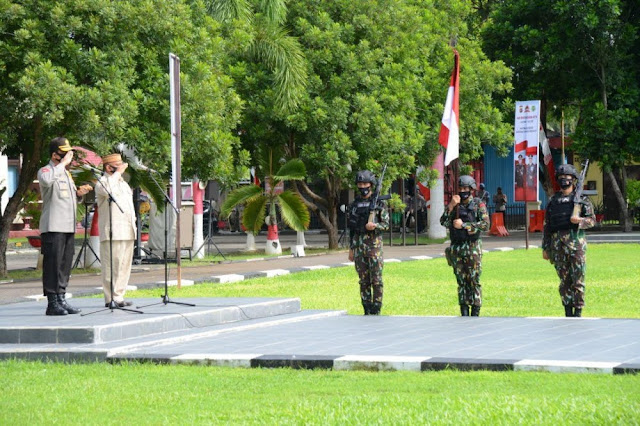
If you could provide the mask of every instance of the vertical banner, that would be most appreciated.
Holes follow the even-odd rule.
[[[514,160],[514,180],[515,186],[514,195],[514,201],[538,201],[538,158],[540,110],[540,100],[534,100],[532,101],[520,101],[516,102],[514,133],[515,137]]]

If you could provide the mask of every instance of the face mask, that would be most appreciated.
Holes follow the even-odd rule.
[[[565,189],[569,188],[572,184],[572,180],[570,179],[560,179],[559,181],[560,187],[563,189]]]
[[[363,188],[358,188],[360,192],[361,196],[366,197],[370,192],[370,187],[365,187]]]
[[[462,201],[464,201],[468,199],[470,197],[471,193],[470,191],[465,191],[463,192],[459,192],[458,196],[459,195]]]

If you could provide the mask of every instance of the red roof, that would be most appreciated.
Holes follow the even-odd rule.
[[[95,167],[99,167],[102,162],[101,157],[92,151],[88,149],[80,147],[73,147],[78,153],[77,158],[77,162],[82,163],[87,163]]]

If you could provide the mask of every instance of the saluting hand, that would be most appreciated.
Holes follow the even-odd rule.
[[[65,155],[60,161],[64,166],[65,167],[70,164],[73,159],[73,151],[68,151]]]
[[[116,172],[120,173],[122,175],[124,172],[128,167],[128,163],[124,162],[122,164],[117,167]]]

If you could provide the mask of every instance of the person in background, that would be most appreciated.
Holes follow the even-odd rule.
[[[485,204],[485,206],[488,206],[491,199],[490,194],[485,188],[485,184],[482,182],[479,186],[480,192],[479,190],[478,198],[480,198]]]
[[[495,211],[501,213],[503,216],[503,224],[504,222],[506,209],[507,199],[507,195],[502,192],[502,188],[498,186],[497,191],[497,192],[493,197],[493,202],[495,206]]]

